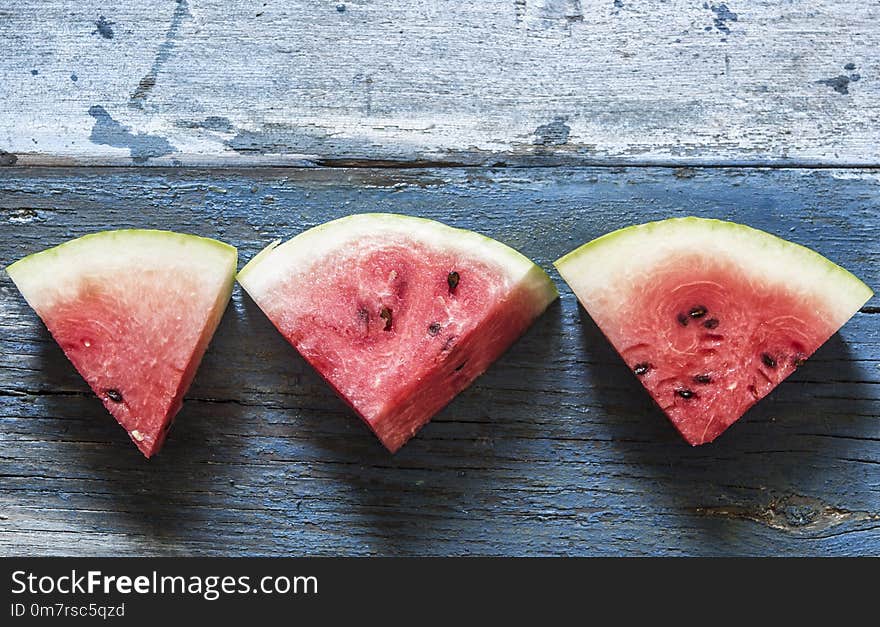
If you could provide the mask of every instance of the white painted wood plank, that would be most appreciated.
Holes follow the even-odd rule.
[[[91,0],[5,0],[0,15],[0,163],[282,163],[358,159],[423,160],[475,163],[738,163],[877,164],[880,133],[880,3],[857,0],[729,0],[725,3],[675,0],[483,0],[479,2],[386,0],[277,0],[234,2],[218,0],[135,0],[113,4]]]

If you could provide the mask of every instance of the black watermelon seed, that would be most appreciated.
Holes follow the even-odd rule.
[[[462,363],[455,367],[453,371],[457,372],[463,369],[466,363],[467,362],[462,362]]]
[[[689,311],[689,316],[692,318],[700,318],[706,315],[709,312],[705,306],[699,305],[701,306],[696,306]]]
[[[432,336],[436,336],[439,332],[441,328],[440,324],[436,322],[432,323],[428,326],[428,333]]]
[[[689,321],[689,318],[683,313],[679,313],[677,317],[678,322],[683,326],[687,326]]]
[[[793,360],[793,364],[795,367],[799,367],[805,364],[806,358],[803,354],[797,353],[799,354],[796,354]]]
[[[108,389],[106,392],[107,397],[112,401],[116,403],[123,403],[123,396],[118,390],[114,389]]]
[[[767,353],[763,353],[761,356],[762,363],[769,368],[777,368],[777,363],[775,359]]]
[[[679,396],[685,399],[690,399],[694,397],[695,396],[693,392],[691,390],[687,389],[680,389],[675,392],[678,396]]]
[[[448,274],[447,281],[450,291],[455,291],[460,281],[460,276],[458,272],[454,271]]]
[[[642,376],[650,370],[651,366],[649,363],[644,362],[636,364],[633,368],[633,372],[638,376]]]
[[[703,323],[703,326],[708,329],[714,329],[718,327],[719,323],[718,319],[714,318],[710,318]]]
[[[380,311],[380,317],[385,321],[384,330],[387,331],[391,330],[392,324],[392,310],[387,307],[383,307]]]
[[[711,379],[710,375],[706,374],[698,374],[693,377],[694,382],[701,384],[707,384],[711,383]]]

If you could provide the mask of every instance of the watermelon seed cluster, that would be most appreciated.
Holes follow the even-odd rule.
[[[691,307],[687,313],[681,312],[677,314],[677,320],[681,326],[687,326],[691,319],[697,320],[703,318],[709,313],[707,307],[703,305],[696,305]],[[696,384],[706,385],[712,382],[711,376],[707,374],[697,374],[692,379]],[[686,388],[682,388],[675,391],[675,394],[684,399],[690,399],[698,396],[691,390]],[[718,318],[709,318],[703,322],[703,327],[710,330],[717,328],[719,324]],[[635,367],[634,372],[640,376],[647,372],[647,368],[642,368],[648,364],[640,364]]]

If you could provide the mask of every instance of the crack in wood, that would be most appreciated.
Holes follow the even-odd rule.
[[[0,389],[0,397],[17,397],[32,396],[36,397],[43,396],[57,396],[87,398],[97,398],[93,392],[89,391],[64,390],[62,389],[56,390],[44,389],[34,390],[7,388],[5,389]]]
[[[708,506],[696,507],[693,511],[702,516],[735,520],[745,520],[755,522],[776,530],[805,535],[811,532],[825,530],[849,522],[880,520],[880,514],[864,511],[852,511],[831,505],[818,499],[793,494],[773,499],[763,504]]]
[[[183,19],[190,14],[187,0],[177,0],[177,5],[173,13],[170,25],[165,34],[164,38],[157,51],[149,71],[139,82],[137,87],[131,95],[128,104],[130,108],[143,109],[145,101],[151,90],[155,87],[158,74],[162,67],[170,58],[174,48]]]

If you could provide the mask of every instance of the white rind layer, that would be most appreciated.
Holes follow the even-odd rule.
[[[643,285],[646,273],[666,259],[686,253],[705,253],[717,259],[728,259],[759,283],[777,284],[792,292],[819,299],[823,304],[830,324],[838,329],[873,296],[872,290],[851,273],[812,250],[750,227],[726,221],[689,217],[670,219],[621,229],[589,242],[556,261],[554,265],[575,294],[588,310],[593,306],[606,307],[626,293],[627,286]]]
[[[216,289],[226,284],[231,287],[237,263],[236,248],[212,239],[166,231],[133,229],[102,232],[84,236],[27,257],[7,267],[6,271],[32,308],[39,313],[50,310],[55,303],[75,298],[82,279],[90,277],[99,277],[137,268],[165,268],[181,271],[203,278],[206,289]]]
[[[240,271],[237,280],[257,302],[275,286],[294,272],[302,272],[337,250],[347,250],[357,242],[368,239],[372,242],[391,241],[416,241],[440,251],[452,251],[464,258],[476,260],[499,269],[508,282],[507,288],[524,287],[533,291],[536,297],[536,310],[541,311],[558,296],[555,286],[545,272],[525,256],[498,241],[471,231],[450,227],[437,221],[394,214],[371,213],[354,215],[332,221],[304,232],[283,244],[276,241],[265,248]]]

